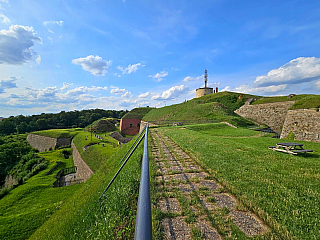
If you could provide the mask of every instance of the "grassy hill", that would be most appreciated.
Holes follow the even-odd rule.
[[[34,134],[48,137],[57,138],[72,138],[79,132],[83,130],[80,128],[76,128],[74,129],[53,129],[40,131],[32,132]]]
[[[226,121],[235,125],[240,126],[244,126],[252,123],[232,112],[243,105],[247,99],[252,98],[261,98],[258,96],[229,92],[222,92],[204,96],[200,98],[196,98],[186,102],[165,107],[157,109],[153,109],[144,116],[142,120],[147,121],[151,121],[168,120],[177,121],[192,120],[196,121],[207,120]],[[240,94],[241,98],[239,99]]]
[[[123,116],[123,119],[142,119],[147,113],[153,109],[154,108],[146,107],[142,107],[140,108],[135,108],[133,109],[129,112]]]
[[[291,98],[286,97],[288,96],[267,97],[261,98],[256,101],[252,103],[252,105],[257,104],[270,103],[288,101],[296,101],[291,107],[289,110],[299,109],[320,108],[320,95],[302,94],[300,95],[296,95]]]

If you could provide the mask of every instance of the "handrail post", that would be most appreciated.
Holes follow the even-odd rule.
[[[138,203],[136,220],[135,231],[135,235],[134,240],[152,240],[152,224],[151,209],[150,186],[149,160],[148,149],[148,123],[147,123],[144,142],[144,146],[142,163],[141,174]]]

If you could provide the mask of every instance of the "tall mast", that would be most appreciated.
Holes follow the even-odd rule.
[[[205,88],[207,88],[207,70],[205,68],[205,73],[204,77],[205,81]]]

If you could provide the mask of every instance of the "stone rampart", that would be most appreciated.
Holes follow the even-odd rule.
[[[51,149],[55,149],[56,144],[57,140],[58,139],[54,138],[38,135],[34,134],[28,134],[27,139],[28,143],[34,148],[35,148],[41,152],[47,151]]]
[[[266,124],[267,125],[275,131],[275,132],[280,133],[286,117],[288,110],[294,103],[294,101],[287,101],[285,102],[267,103],[263,104],[249,105],[244,105],[240,108],[235,111],[238,115],[243,116],[241,117],[252,119],[260,123]]]
[[[280,138],[285,140],[291,131],[294,135],[294,140],[311,141],[316,142],[320,142],[320,112],[314,109],[301,109],[297,110],[289,110],[286,117]]]
[[[85,163],[76,147],[74,143],[72,141],[71,146],[73,150],[73,156],[74,166],[78,167],[77,168],[77,170],[75,174],[75,179],[79,179],[78,180],[82,179],[85,181],[87,181],[93,174],[93,172],[89,166]]]
[[[27,139],[28,142],[32,147],[38,149],[40,153],[41,152],[47,151],[51,149],[55,149],[56,145],[58,147],[69,146],[71,142],[71,138],[55,138],[49,137],[33,134],[28,134]]]

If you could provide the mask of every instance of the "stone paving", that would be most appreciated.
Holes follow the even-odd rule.
[[[152,154],[158,167],[156,179],[161,197],[158,199],[157,206],[163,213],[171,217],[164,217],[161,221],[161,228],[163,232],[164,239],[222,239],[226,236],[233,236],[230,227],[222,231],[221,227],[217,226],[215,222],[223,221],[226,223],[230,221],[249,237],[260,235],[265,233],[269,230],[258,217],[254,213],[239,211],[236,208],[238,203],[235,197],[230,194],[225,192],[222,186],[211,178],[208,173],[201,168],[196,162],[175,143],[161,132],[156,130],[150,131],[152,143]],[[186,211],[192,212],[195,218],[188,221]],[[225,212],[221,219],[212,220],[217,214],[218,213]],[[186,199],[189,210],[183,209],[183,204],[186,204],[180,199]],[[223,232],[219,235],[219,230]]]

